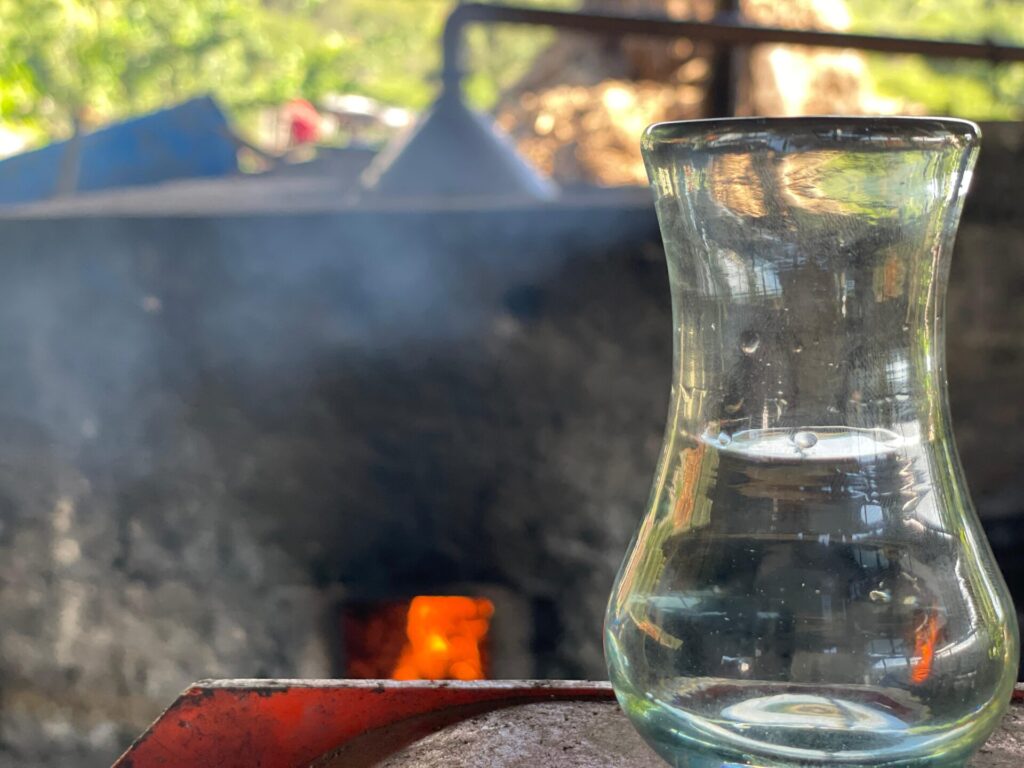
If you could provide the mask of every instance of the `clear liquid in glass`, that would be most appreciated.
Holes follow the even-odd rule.
[[[741,431],[729,437],[704,435],[693,451],[698,485],[677,501],[675,525],[684,533],[661,542],[662,575],[651,591],[630,594],[619,619],[606,627],[611,669],[629,666],[629,677],[620,681],[624,702],[642,731],[671,760],[677,760],[681,744],[694,752],[681,765],[699,765],[703,743],[716,755],[724,746],[739,755],[769,751],[776,759],[881,765],[916,753],[940,732],[956,754],[954,733],[971,727],[961,722],[964,708],[981,713],[1003,670],[1000,661],[989,658],[993,639],[973,624],[972,607],[960,599],[958,545],[928,500],[933,490],[917,441],[883,429],[811,427]],[[713,508],[728,509],[729,515],[709,515],[706,522],[693,517]],[[944,643],[950,636],[962,638],[955,648]],[[931,756],[920,765],[940,765]],[[723,765],[710,756],[706,765]]]
[[[957,120],[837,117],[698,121],[651,126],[642,143],[666,251],[674,324],[673,390],[662,452],[645,515],[612,591],[604,631],[611,683],[633,724],[670,764],[687,767],[844,765],[848,768],[938,768],[961,765],[1000,722],[1016,677],[1019,639],[1012,605],[972,507],[955,450],[946,397],[943,308],[953,237],[978,144],[977,126]]]

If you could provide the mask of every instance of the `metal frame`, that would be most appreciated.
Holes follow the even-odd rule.
[[[636,35],[694,39],[732,48],[768,43],[851,49],[897,54],[915,54],[939,58],[955,58],[1002,62],[1024,62],[1024,48],[985,42],[963,42],[881,36],[757,26],[741,23],[732,13],[707,22],[647,16],[627,16],[586,12],[566,12],[497,4],[465,3],[456,7],[447,20],[443,35],[443,65],[441,77],[444,87],[457,92],[463,75],[462,54],[465,27],[472,23],[504,23],[543,26],[613,36]]]

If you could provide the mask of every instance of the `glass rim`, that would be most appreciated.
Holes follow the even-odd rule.
[[[961,118],[922,116],[851,116],[821,115],[820,116],[707,118],[653,123],[643,132],[642,144],[645,149],[669,145],[698,146],[703,149],[721,148],[752,143],[770,146],[780,141],[797,143],[812,142],[822,147],[831,144],[854,144],[871,145],[873,149],[904,149],[912,147],[921,149],[929,145],[947,146],[951,144],[961,146],[975,144],[981,139],[981,129],[975,122]],[[803,145],[790,149],[804,149]]]

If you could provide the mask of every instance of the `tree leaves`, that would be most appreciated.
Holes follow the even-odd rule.
[[[0,0],[0,123],[36,132],[38,137],[63,138],[70,133],[75,114],[89,124],[98,124],[162,107],[204,93],[211,93],[244,124],[258,106],[280,103],[298,96],[314,100],[329,92],[359,93],[401,106],[423,108],[437,91],[436,75],[440,67],[440,40],[443,23],[457,0],[30,0]],[[484,37],[481,29],[472,29],[468,46],[473,74],[466,89],[477,106],[491,106],[501,88],[509,86],[551,38],[544,30],[501,27]],[[551,7],[575,7],[579,0],[528,0]]]
[[[329,29],[323,29],[311,13],[317,4],[305,4],[301,13],[267,6],[257,0],[35,0],[0,0],[0,51],[0,121],[56,137],[69,134],[74,116],[92,123],[104,122],[171,104],[210,91],[228,108],[241,110],[302,95],[312,98],[351,81],[345,74],[344,58],[351,55],[344,37]],[[307,77],[313,65],[318,73],[314,80]]]
[[[949,114],[975,119],[1020,119],[1024,113],[1024,64],[991,64],[979,61],[926,59],[915,56],[874,56],[870,69],[881,94],[922,105],[932,114]],[[987,40],[1008,45],[1024,45],[1024,3],[1019,0],[846,0],[853,19],[853,32],[975,41]]]

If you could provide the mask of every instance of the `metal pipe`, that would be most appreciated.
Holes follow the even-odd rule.
[[[705,100],[707,117],[722,117],[736,114],[737,84],[740,74],[738,51],[735,46],[724,44],[713,45],[711,71],[711,79],[706,90]],[[740,18],[739,0],[717,0],[716,18],[720,20],[728,19],[738,23]]]
[[[727,19],[706,22],[642,16],[624,16],[586,12],[565,12],[496,4],[466,3],[456,7],[447,20],[443,35],[443,61],[442,81],[446,89],[457,89],[462,77],[461,58],[464,26],[476,22],[522,24],[577,30],[598,34],[620,36],[633,34],[677,38],[681,36],[733,47],[769,43],[838,48],[848,48],[896,54],[915,54],[940,58],[959,58],[1000,62],[1024,62],[1024,48],[985,42],[974,43],[911,38],[903,38],[754,26]]]

